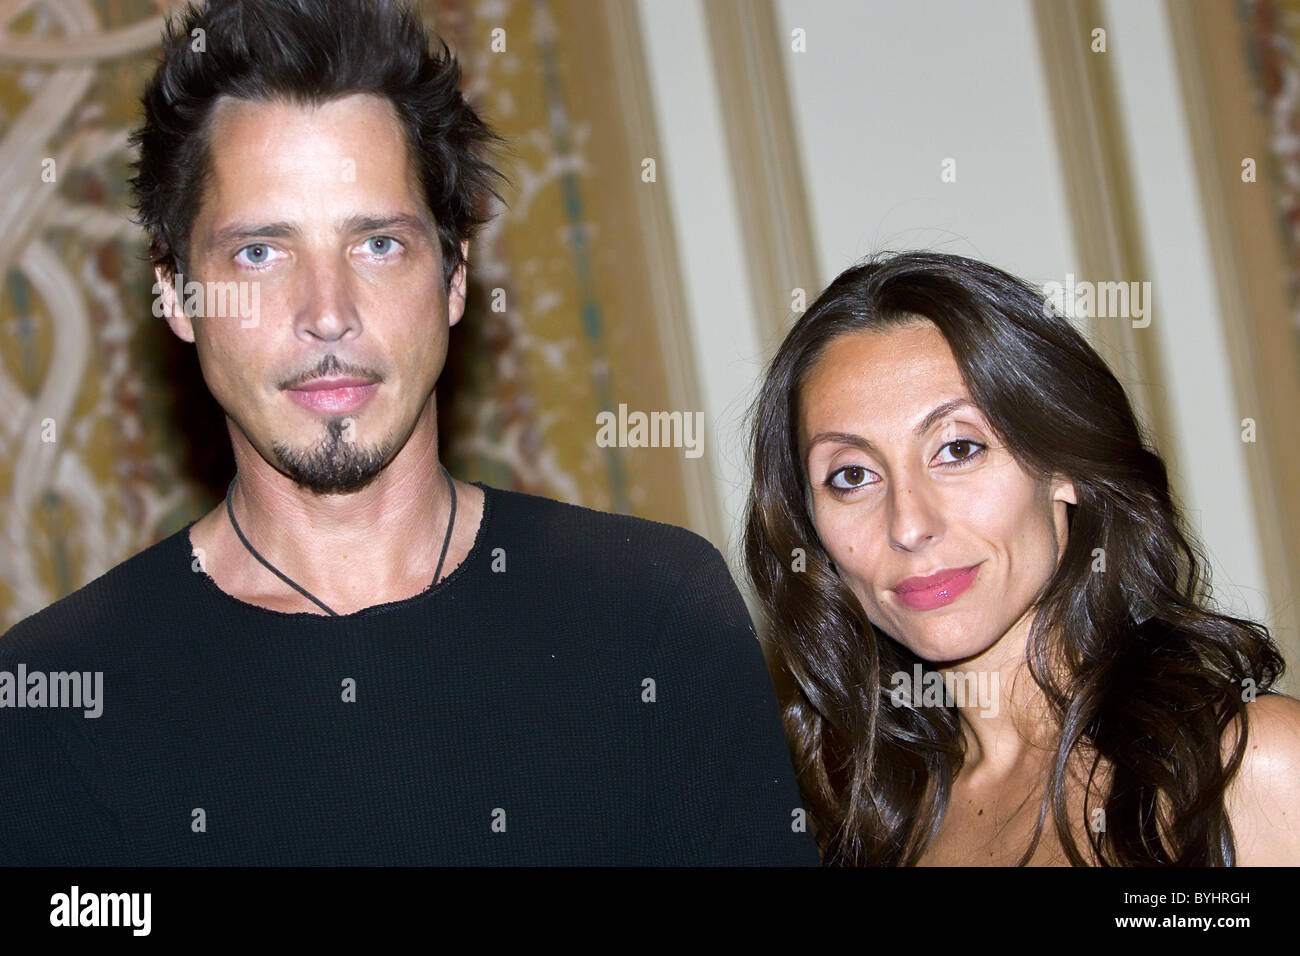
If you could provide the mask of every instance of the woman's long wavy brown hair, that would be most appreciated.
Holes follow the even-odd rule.
[[[809,512],[809,488],[798,450],[800,391],[809,371],[832,339],[926,317],[936,325],[950,346],[972,399],[1026,472],[1039,478],[1062,474],[1073,481],[1078,504],[1068,506],[1068,542],[1056,572],[1039,594],[1029,641],[1027,666],[1051,708],[1058,741],[1032,841],[1020,861],[1027,863],[1041,839],[1049,806],[1060,841],[1072,865],[1233,865],[1235,850],[1223,796],[1245,752],[1247,699],[1268,689],[1282,673],[1283,661],[1265,626],[1211,610],[1207,563],[1170,495],[1165,465],[1144,438],[1121,384],[1080,334],[1029,284],[980,261],[930,251],[877,256],[840,274],[795,324],[771,363],[751,411],[753,480],[746,513],[746,566],[767,615],[777,669],[788,672],[794,686],[783,710],[801,785],[827,865],[914,865],[939,829],[965,749],[956,709],[891,704],[889,676],[926,663],[872,625],[821,545]],[[1088,828],[1088,846],[1081,851],[1068,827],[1066,772],[1080,756],[1091,769],[1087,792],[1092,793],[1104,760],[1104,829]],[[1235,747],[1224,761],[1220,743],[1234,718],[1240,721]],[[1092,570],[1098,553],[1105,558],[1104,572]],[[801,548],[805,567],[792,570]]]

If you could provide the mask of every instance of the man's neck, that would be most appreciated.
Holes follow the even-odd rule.
[[[319,495],[300,487],[273,467],[240,435],[232,436],[238,473],[231,499],[236,519],[252,546],[282,573],[340,615],[413,596],[431,585],[446,534],[451,510],[450,491],[438,459],[436,426],[417,427],[395,458],[364,488],[348,494]],[[239,540],[229,520],[224,501],[190,529],[191,544],[204,552],[203,568],[222,590],[244,601],[278,610],[324,612],[259,563]],[[453,536],[442,568],[444,577],[462,561],[473,542],[482,513],[482,492],[457,482],[457,510]]]

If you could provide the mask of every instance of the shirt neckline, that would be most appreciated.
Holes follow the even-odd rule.
[[[307,620],[327,622],[355,621],[371,616],[407,609],[443,592],[463,576],[467,568],[481,554],[498,490],[479,481],[468,482],[484,492],[482,513],[474,541],[464,559],[449,573],[417,594],[395,601],[369,606],[356,611],[332,616],[305,611],[286,612],[260,606],[236,597],[223,590],[206,571],[200,570],[195,573],[203,590],[246,611],[284,620]],[[197,523],[197,519],[188,523],[178,534],[187,566],[193,567],[193,547],[189,534],[190,528]]]

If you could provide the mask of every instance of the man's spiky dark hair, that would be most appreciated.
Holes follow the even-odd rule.
[[[490,161],[490,151],[502,142],[460,94],[460,66],[444,42],[428,33],[417,13],[398,0],[207,0],[190,6],[164,26],[161,60],[143,96],[144,122],[130,137],[139,152],[131,185],[139,223],[149,232],[151,261],[171,276],[185,268],[191,230],[198,214],[210,165],[208,134],[215,106],[222,97],[314,105],[353,94],[374,94],[390,101],[403,127],[411,159],[439,235],[445,284],[462,261],[461,246],[485,220],[485,201],[505,179]]]

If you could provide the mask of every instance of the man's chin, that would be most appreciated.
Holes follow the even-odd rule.
[[[317,495],[354,493],[364,488],[380,474],[388,462],[388,448],[363,448],[353,445],[343,445],[327,448],[297,449],[275,444],[273,450],[279,469],[301,488]]]

